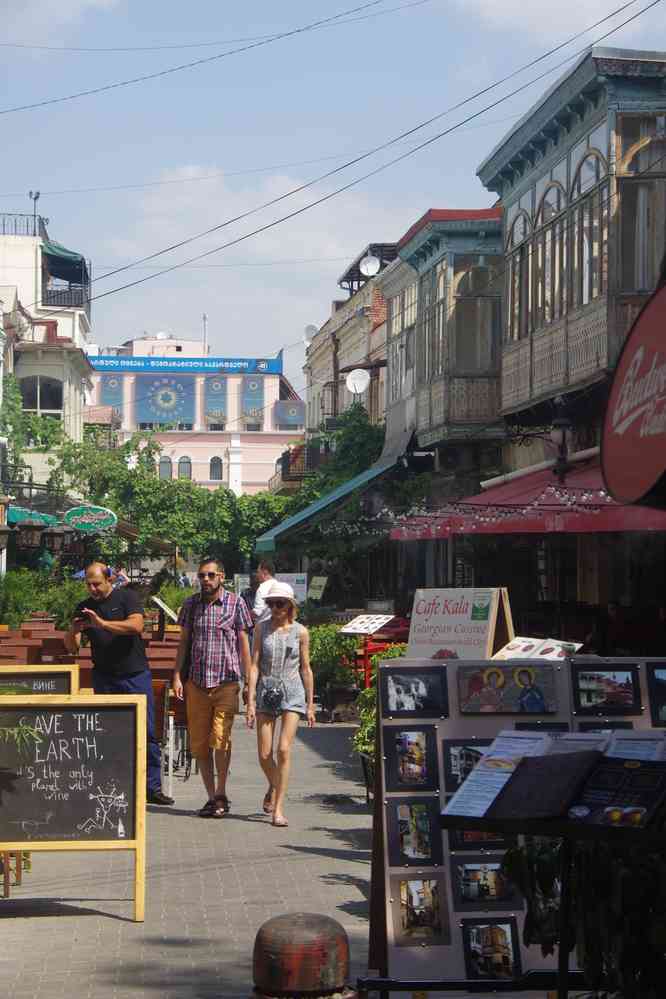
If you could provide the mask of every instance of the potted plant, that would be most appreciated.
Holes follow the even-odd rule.
[[[341,634],[339,626],[331,624],[313,626],[310,630],[310,658],[315,679],[315,689],[328,716],[333,720],[346,720],[353,711],[353,706],[358,694],[358,690],[352,665],[355,660],[357,642],[354,637]]]

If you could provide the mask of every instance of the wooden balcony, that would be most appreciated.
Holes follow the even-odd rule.
[[[474,440],[474,425],[479,424],[479,437],[493,436],[493,421],[499,421],[500,377],[494,374],[470,375],[452,373],[418,390],[416,398],[417,428],[419,444],[424,447],[439,440],[453,439],[460,435]]]
[[[284,452],[278,460],[275,474],[269,479],[268,488],[271,493],[286,494],[296,492],[300,487],[304,479],[314,473],[325,458],[318,446],[299,445]]]
[[[593,381],[603,376],[612,362],[609,346],[608,316],[606,298],[573,312],[559,322],[520,341],[504,345],[502,353],[501,407],[504,414]]]

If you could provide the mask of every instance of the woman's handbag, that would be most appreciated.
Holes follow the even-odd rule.
[[[283,681],[269,676],[262,677],[261,702],[262,706],[272,711],[280,711],[285,701],[286,693]]]

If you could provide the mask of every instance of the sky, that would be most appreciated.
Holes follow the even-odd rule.
[[[300,33],[152,80],[38,108],[7,113],[8,109],[61,97],[252,45],[248,40],[286,32],[361,6],[370,0],[247,0],[243,5],[197,0],[185,5],[168,0],[4,0],[3,60],[5,81],[0,99],[4,153],[0,175],[0,211],[32,211],[28,190],[40,190],[39,212],[49,218],[49,236],[92,260],[94,296],[114,291],[92,303],[93,341],[106,346],[158,330],[185,337],[200,337],[206,312],[211,353],[228,356],[271,356],[285,346],[285,369],[296,389],[303,391],[304,327],[325,322],[334,299],[345,297],[336,283],[350,262],[371,242],[398,240],[416,219],[431,207],[486,207],[495,200],[475,176],[479,163],[566,66],[423,150],[295,218],[171,273],[157,276],[159,270],[221,245],[335,190],[536,77],[648,4],[643,0],[530,71],[390,148],[293,197],[156,259],[104,279],[104,275],[278,197],[439,113],[525,64],[620,7],[622,0],[501,0],[383,0],[334,24]],[[666,49],[666,0],[662,1],[602,44],[621,47]],[[113,291],[126,283],[153,276],[136,287]]]

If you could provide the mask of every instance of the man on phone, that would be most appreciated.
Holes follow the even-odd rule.
[[[174,799],[161,792],[161,760],[159,746],[155,732],[155,712],[151,678],[142,635],[144,620],[141,603],[136,593],[127,587],[113,588],[112,569],[102,563],[96,562],[86,567],[85,582],[90,596],[76,607],[72,623],[64,639],[67,650],[75,656],[79,650],[82,630],[89,637],[93,661],[93,687],[96,694],[145,694],[147,705],[147,803],[172,806]]]

